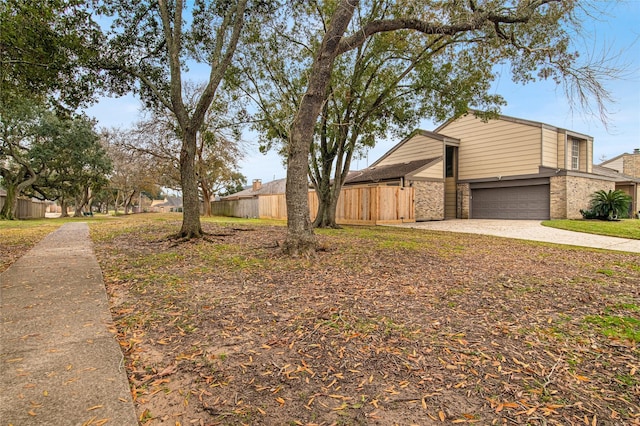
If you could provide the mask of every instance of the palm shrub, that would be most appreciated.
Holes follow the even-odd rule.
[[[592,195],[591,202],[591,210],[597,218],[604,220],[613,220],[619,217],[627,217],[629,206],[631,204],[632,198],[627,194],[620,190],[609,190],[608,192],[604,190],[599,190]]]

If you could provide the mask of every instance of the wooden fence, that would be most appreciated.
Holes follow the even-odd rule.
[[[409,222],[415,222],[414,207],[414,189],[397,187],[358,187],[354,188],[343,188],[340,195],[336,211],[336,221],[340,224],[370,225]],[[277,194],[273,195],[262,195],[255,199],[227,201],[217,201],[212,203],[212,214],[240,217],[254,217],[276,219],[287,219],[287,214],[285,194]],[[310,191],[308,196],[311,220],[315,219],[318,207],[318,201],[315,191]],[[255,204],[251,204],[252,211],[247,207],[252,200]]]
[[[16,218],[19,219],[27,219],[44,218],[46,210],[46,203],[42,201],[33,201],[30,199],[19,198],[17,201]],[[0,194],[0,210],[5,202],[6,196]]]
[[[226,200],[215,201],[211,203],[212,211],[212,215],[251,218],[256,218],[260,217],[259,204],[259,199],[252,198],[250,199]]]

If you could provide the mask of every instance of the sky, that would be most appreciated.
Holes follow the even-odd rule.
[[[498,68],[502,75],[493,83],[492,91],[504,97],[507,103],[500,111],[505,115],[540,122],[594,137],[594,162],[598,163],[605,159],[610,159],[624,153],[631,153],[640,146],[640,0],[617,2],[603,0],[596,2],[607,14],[596,20],[587,20],[583,22],[585,37],[577,42],[576,47],[584,57],[594,51],[605,50],[615,59],[612,64],[624,70],[620,79],[604,82],[611,95],[613,102],[608,105],[609,119],[605,125],[598,117],[587,113],[579,107],[570,104],[562,88],[549,81],[535,82],[523,86],[512,83],[508,68]],[[286,170],[281,159],[274,151],[265,155],[258,152],[257,136],[247,130],[242,136],[247,145],[245,158],[240,162],[240,170],[250,184],[255,178],[265,182],[286,177]],[[127,128],[140,119],[141,103],[132,95],[119,98],[102,98],[85,112],[96,119],[99,127],[114,127]],[[353,161],[352,170],[366,168],[398,143],[400,139],[379,140],[365,157]],[[439,124],[424,119],[419,127],[424,130],[434,130]]]

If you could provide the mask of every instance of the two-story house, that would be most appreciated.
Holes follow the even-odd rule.
[[[599,175],[593,172],[593,138],[587,135],[538,122],[503,116],[485,122],[471,113],[459,118],[448,121],[432,132],[420,130],[415,131],[385,154],[368,168],[350,176],[344,185],[389,185],[414,187],[415,193],[415,220],[438,220],[454,218],[541,219],[558,218],[581,218],[580,209],[587,209],[591,195],[596,191],[615,189],[616,177]]]

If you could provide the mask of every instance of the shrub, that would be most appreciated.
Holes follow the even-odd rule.
[[[591,211],[595,216],[597,218],[603,220],[614,220],[620,217],[627,217],[629,206],[631,202],[632,198],[621,190],[610,191],[599,190],[592,195],[591,202]]]
[[[591,209],[587,210],[582,210],[581,208],[580,213],[582,215],[583,219],[596,219],[597,217],[596,213],[592,210]]]

